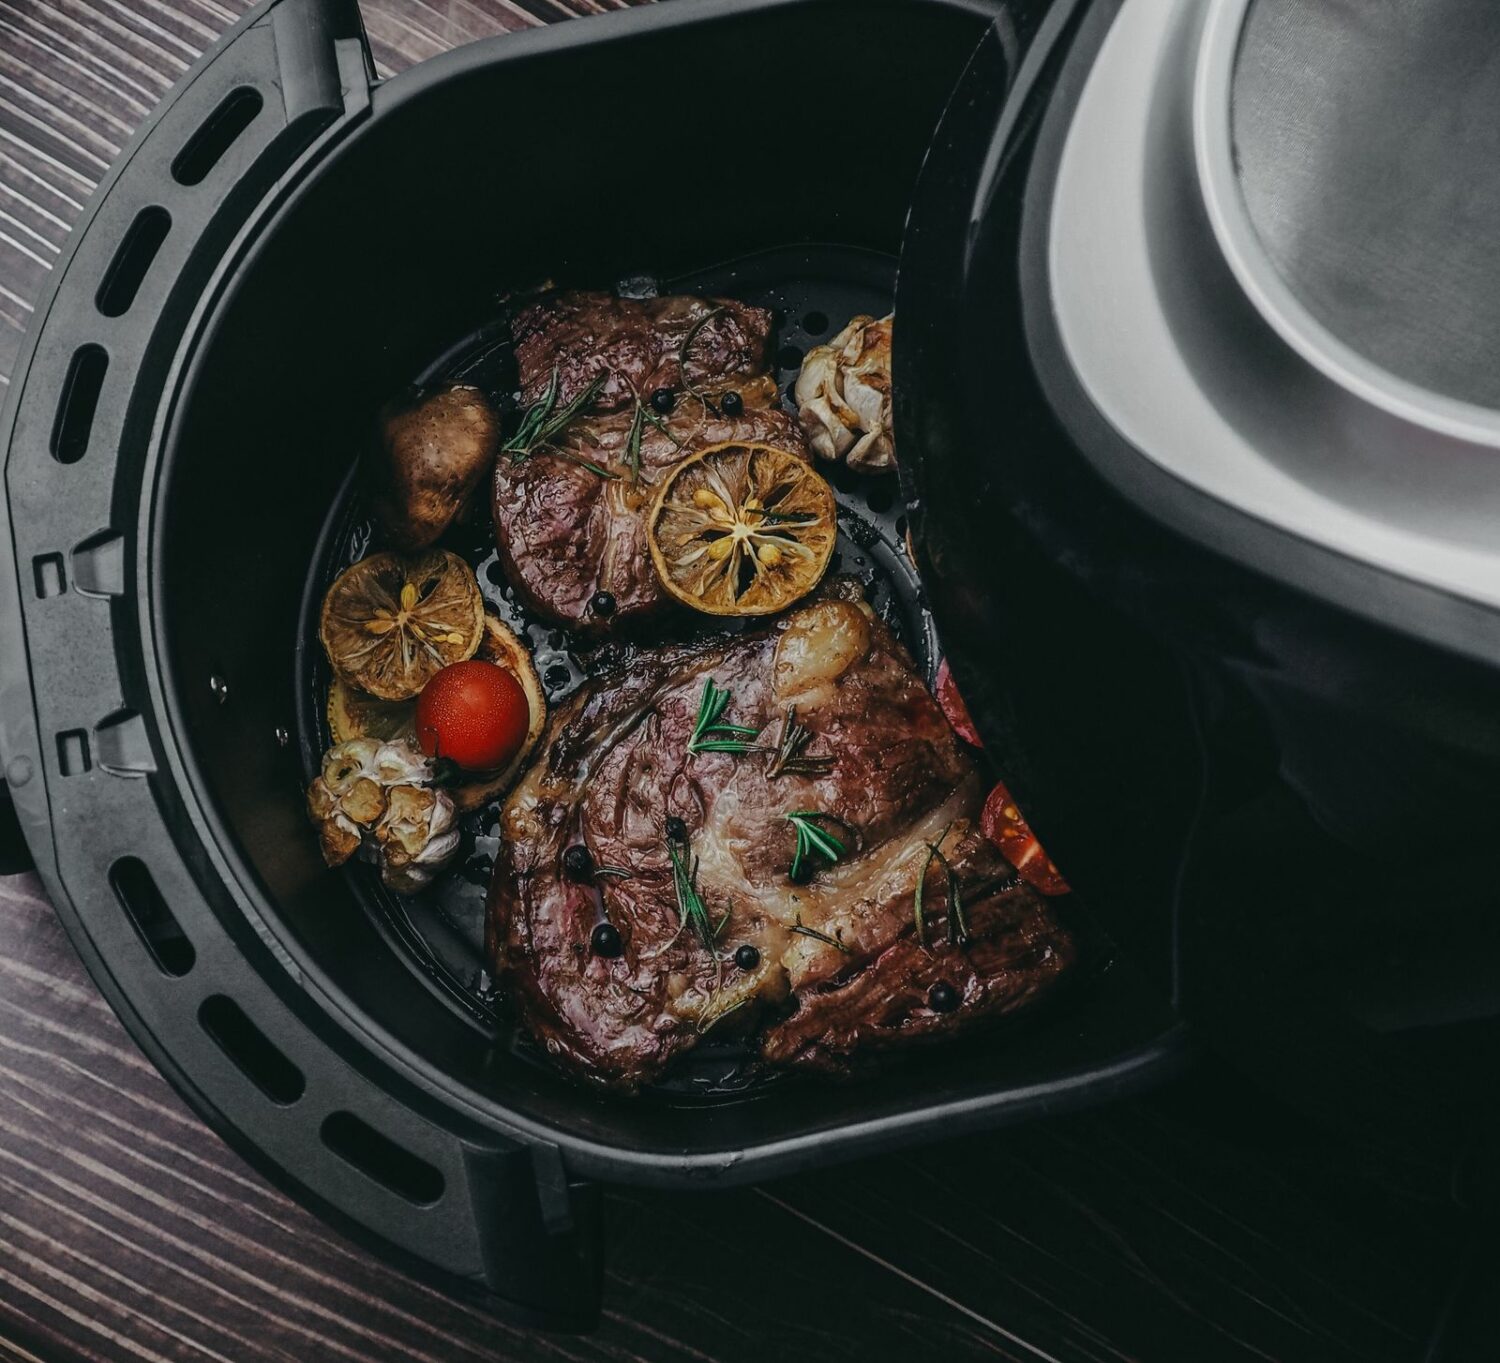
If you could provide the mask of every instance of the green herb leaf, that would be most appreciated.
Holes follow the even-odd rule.
[[[693,859],[691,870],[685,867],[674,842],[668,837],[667,846],[673,870],[674,884],[680,921],[692,924],[705,948],[712,951],[715,943],[716,931],[710,922],[708,912],[696,888],[697,858]]]
[[[814,820],[829,820],[835,817],[818,811],[793,811],[782,816],[795,828],[796,841],[790,875],[796,881],[805,859],[815,854],[821,856],[831,864],[847,853],[847,848],[841,840],[817,825]]]
[[[643,434],[645,415],[645,408],[638,395],[635,399],[635,408],[631,426],[626,440],[626,460],[630,470],[630,481],[634,484],[639,484],[641,444]]]
[[[938,853],[946,874],[949,903],[948,930],[950,943],[961,946],[968,944],[970,936],[966,913],[962,900],[959,882],[952,866],[946,857]]]
[[[935,842],[927,844],[927,855],[919,872],[914,891],[913,904],[915,934],[919,944],[925,949],[928,944],[924,911],[926,877],[935,859],[945,871],[948,904],[947,923],[948,938],[951,944],[963,945],[968,942],[970,934],[959,882],[950,862],[940,849],[952,826],[951,822],[943,830]]]
[[[541,398],[526,411],[516,432],[502,447],[503,451],[519,455],[529,451],[541,426],[550,416],[555,405],[560,385],[560,370],[554,365],[548,385]]]
[[[715,752],[745,753],[757,750],[755,745],[744,742],[744,737],[757,737],[760,731],[756,728],[718,722],[732,700],[728,688],[719,688],[711,677],[706,678],[694,729],[688,744],[688,753]],[[712,735],[728,735],[728,738],[716,738]]]
[[[560,386],[559,372],[555,367],[548,387],[542,398],[527,411],[516,433],[502,448],[517,464],[547,445],[568,426],[579,413],[592,404],[608,380],[608,373],[600,373],[577,395],[560,409],[556,407]],[[617,476],[573,455],[574,461],[610,477]]]

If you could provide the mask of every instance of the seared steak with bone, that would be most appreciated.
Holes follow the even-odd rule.
[[[683,296],[640,301],[593,293],[552,294],[520,312],[514,327],[525,402],[543,400],[555,368],[560,381],[553,401],[562,408],[602,374],[606,379],[595,398],[552,444],[518,459],[502,451],[496,468],[493,508],[503,571],[526,605],[544,618],[588,634],[625,632],[662,611],[670,602],[652,567],[644,521],[662,475],[683,459],[711,444],[732,440],[766,442],[810,458],[799,423],[779,407],[775,381],[763,371],[771,315],[750,305]],[[668,414],[651,408],[650,397],[659,387],[673,391],[675,404]],[[730,387],[740,399],[737,415],[727,415],[718,399]],[[614,609],[602,615],[590,606],[597,593],[609,593]],[[689,340],[687,375],[694,391],[685,390],[679,356]]]
[[[566,405],[602,375],[604,382],[591,407],[598,413],[632,408],[637,397],[645,401],[658,389],[689,390],[711,395],[765,373],[772,318],[768,311],[736,300],[677,295],[647,299],[624,299],[605,292],[573,291],[548,294],[518,310],[511,327],[524,404],[530,405],[543,399],[555,368],[559,378],[558,402]]]
[[[507,801],[490,900],[490,946],[497,975],[507,983],[524,1025],[560,1064],[579,1075],[627,1089],[650,1081],[710,1030],[762,1024],[761,1055],[774,1064],[839,1069],[862,1050],[953,1031],[1024,1006],[1051,988],[1076,954],[1070,934],[976,829],[983,794],[978,776],[896,638],[861,602],[831,595],[793,611],[760,633],[634,653],[618,671],[592,681],[555,715],[536,761]],[[709,678],[732,693],[721,721],[761,731],[750,744],[774,748],[783,720],[793,716],[811,735],[792,771],[776,774],[775,753],[688,752]],[[785,814],[816,810],[847,852],[803,885],[791,881],[795,831]],[[669,849],[669,819],[686,869],[695,863],[701,919],[685,913]],[[595,929],[606,920],[618,934],[618,955],[596,950]],[[914,915],[916,885],[925,864],[924,945]],[[939,845],[962,895],[956,913],[942,861],[929,851]]]

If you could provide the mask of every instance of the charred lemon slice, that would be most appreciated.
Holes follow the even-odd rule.
[[[387,701],[378,699],[352,687],[340,679],[335,679],[329,690],[327,712],[330,734],[335,745],[360,737],[369,737],[384,741],[403,739],[414,742],[415,700]]]
[[[319,636],[338,679],[380,700],[395,701],[414,697],[441,667],[472,657],[480,645],[484,623],[483,600],[473,572],[461,558],[445,551],[431,551],[411,556],[380,552],[357,563],[338,576],[323,601]]]
[[[649,545],[656,571],[668,593],[700,612],[721,616],[757,616],[777,613],[814,589],[829,565],[837,537],[836,506],[831,486],[802,458],[789,451],[763,444],[728,442],[708,447],[679,465],[660,486],[648,522]]]
[[[486,613],[483,638],[476,656],[507,669],[517,678],[528,700],[530,720],[525,744],[505,770],[477,777],[464,776],[448,790],[459,813],[477,809],[506,792],[535,748],[545,726],[547,714],[545,692],[530,654],[521,639],[502,621]],[[330,688],[327,709],[330,731],[334,745],[362,736],[387,741],[403,738],[415,743],[416,699],[383,702],[336,679]]]

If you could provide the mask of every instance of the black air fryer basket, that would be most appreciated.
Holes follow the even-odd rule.
[[[783,307],[791,341],[815,340],[799,317],[888,307],[910,200],[932,132],[976,45],[1040,89],[1076,8],[961,0],[685,0],[472,45],[377,84],[353,0],[267,0],[208,54],[133,140],[74,234],[17,368],[0,440],[7,452],[0,594],[0,740],[8,783],[38,868],[88,968],[140,1044],[200,1113],[257,1166],[322,1214],[422,1271],[553,1324],[586,1324],[598,1303],[597,1180],[684,1187],[745,1180],[1121,1094],[1169,1071],[1183,1051],[1170,997],[1166,880],[1144,864],[1119,889],[1144,949],[1123,957],[1096,931],[1085,976],[1055,1006],[1020,1024],[845,1086],[785,1082],[731,1094],[681,1086],[630,1101],[602,1097],[561,1079],[494,1029],[480,980],[464,975],[472,895],[446,916],[376,901],[358,879],[326,871],[302,813],[306,763],[320,741],[304,604],[360,536],[345,486],[377,409],[408,385],[485,359],[501,295],[544,278],[606,287],[632,277],[739,292]],[[931,663],[930,620],[881,564],[902,508],[861,504],[854,485],[841,488],[848,546]],[[958,675],[986,696],[980,723],[1024,785],[1034,761],[1011,741],[993,641],[946,639]],[[851,123],[827,83],[832,72],[858,72],[862,122]],[[902,444],[911,495],[921,482],[921,450]],[[902,271],[900,298],[917,296],[924,281]]]

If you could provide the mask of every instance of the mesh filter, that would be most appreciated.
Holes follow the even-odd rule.
[[[1236,68],[1233,118],[1238,162],[1250,215],[1278,271],[1314,316],[1347,345],[1396,375],[1450,397],[1500,408],[1500,7],[1495,0],[1259,0],[1250,10]]]

